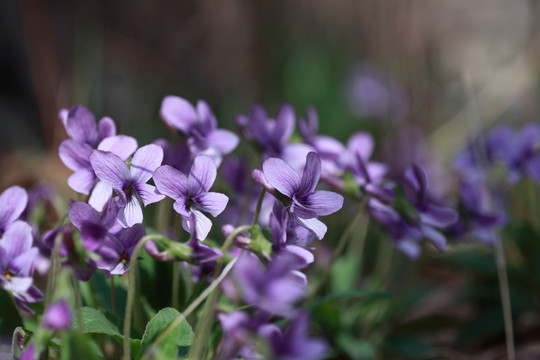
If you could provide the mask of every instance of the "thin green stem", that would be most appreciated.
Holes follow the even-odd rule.
[[[337,246],[334,251],[331,258],[329,264],[325,268],[324,272],[318,284],[310,296],[307,301],[312,301],[315,297],[322,289],[329,277],[332,267],[335,262],[339,257],[343,251],[358,220],[362,217],[365,206],[367,202],[368,198],[366,195],[358,207],[358,208],[353,218],[341,236]],[[367,232],[367,228],[361,235],[358,240],[361,242],[361,246],[360,250],[363,251],[363,246]],[[356,255],[361,259],[362,253]]]
[[[262,189],[258,199],[254,216],[253,223],[252,225],[256,225],[258,224],[258,220],[260,213],[262,205],[262,204],[266,191],[265,189]]]
[[[45,309],[50,302],[56,285],[57,268],[59,267],[59,252],[62,239],[62,235],[60,232],[56,237],[50,259],[50,264],[48,276],[47,281],[47,286],[45,296]]]
[[[126,303],[123,331],[124,338],[123,343],[124,352],[123,357],[124,360],[130,360],[131,358],[130,336],[132,312],[135,295],[136,280],[135,276],[136,272],[135,270],[139,254],[142,248],[147,241],[161,238],[163,235],[155,234],[150,234],[142,238],[133,251],[130,261],[130,270],[128,274],[128,293]]]
[[[220,284],[230,271],[237,261],[237,257],[227,264],[220,276],[215,280],[187,307],[185,311],[170,324],[167,328],[153,343],[142,356],[141,360],[147,359],[152,356],[156,347],[177,327],[181,325],[182,321],[184,321],[210,294],[215,294],[214,290]],[[201,340],[200,343],[204,343]]]
[[[505,332],[506,339],[507,355],[508,360],[515,360],[515,353],[513,329],[513,322],[512,318],[510,294],[508,277],[507,275],[506,262],[503,242],[500,236],[496,235],[495,254],[500,291],[503,312]]]
[[[171,301],[173,309],[178,309],[179,305],[179,294],[180,272],[180,268],[176,262],[173,262],[172,284],[171,289],[172,287],[172,297]],[[177,218],[176,235],[176,241],[180,243],[181,235],[180,237],[181,231],[181,217],[179,214]]]
[[[188,358],[193,359],[203,359],[203,347],[207,342],[203,341],[202,339],[206,339],[212,322],[212,310],[217,297],[218,292],[213,292],[206,303],[201,319],[197,326],[196,331],[194,335],[194,339],[201,339],[195,345],[191,347]],[[221,250],[224,255],[227,252],[228,248],[232,245],[234,238],[243,231],[249,230],[252,226],[241,226],[234,230],[227,238],[222,246]],[[220,258],[217,263],[216,266],[215,274],[219,274],[223,263],[223,258]]]
[[[79,332],[82,333],[82,328],[83,324],[82,319],[82,314],[81,310],[82,306],[82,300],[80,288],[78,280],[75,276],[75,274],[72,274],[72,280],[74,291],[75,308],[75,312],[78,324],[77,328],[78,328]]]

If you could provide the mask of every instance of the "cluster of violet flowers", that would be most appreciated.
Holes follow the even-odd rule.
[[[283,104],[272,119],[261,105],[254,105],[248,114],[237,116],[238,133],[219,128],[216,117],[207,103],[201,100],[194,105],[177,95],[163,98],[159,115],[176,134],[177,141],[159,139],[142,147],[132,136],[118,135],[114,121],[106,116],[98,121],[93,113],[80,104],[58,114],[69,137],[59,145],[59,158],[72,172],[67,185],[77,193],[78,201],[70,200],[66,220],[43,232],[23,220],[29,195],[17,185],[0,194],[0,277],[2,288],[12,295],[19,309],[30,314],[34,311],[27,305],[43,300],[43,294],[33,283],[34,267],[44,274],[55,266],[71,270],[78,281],[89,281],[97,270],[111,278],[131,272],[142,247],[155,260],[181,262],[184,269],[190,267],[195,281],[217,282],[230,307],[214,309],[222,331],[222,338],[212,355],[218,359],[246,358],[322,359],[331,351],[327,340],[310,336],[309,315],[303,305],[315,284],[307,276],[304,270],[315,261],[313,241],[325,239],[329,228],[320,218],[340,211],[346,202],[384,228],[399,251],[413,259],[421,256],[423,240],[428,240],[441,252],[447,245],[446,234],[463,234],[470,226],[481,228],[502,223],[500,217],[479,207],[482,202],[474,199],[482,194],[476,190],[483,163],[471,146],[456,159],[456,167],[463,173],[462,196],[469,218],[464,222],[444,198],[431,192],[426,171],[416,164],[409,165],[400,179],[388,179],[389,166],[371,159],[375,146],[373,137],[365,132],[355,132],[344,144],[335,138],[318,134],[318,117],[314,108],[308,108],[305,117],[298,119],[291,104]],[[503,162],[508,166],[510,181],[516,181],[525,173],[540,181],[540,151],[535,147],[540,135],[539,127],[530,126],[517,133],[507,128],[496,129],[487,136],[485,159],[488,163]],[[41,321],[47,328],[64,331],[72,318],[71,305],[63,300],[49,305]],[[180,220],[170,236],[169,229],[151,226],[145,209],[162,206]],[[25,353],[39,354],[46,350],[31,342]],[[217,190],[214,184],[219,175],[225,184]],[[304,142],[292,142],[296,129]],[[233,154],[239,147],[242,138],[245,152]],[[54,293],[53,284],[47,283],[47,293]],[[130,358],[128,346],[124,348],[124,358]],[[177,241],[187,232],[187,241]],[[499,145],[503,139],[508,147]]]

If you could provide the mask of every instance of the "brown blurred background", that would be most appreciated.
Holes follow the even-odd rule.
[[[246,113],[253,102],[262,102],[273,115],[281,102],[291,101],[300,116],[310,103],[319,111],[321,122],[320,131],[344,141],[352,131],[367,129],[378,137],[377,157],[400,164],[414,159],[428,163],[434,159],[448,161],[458,148],[480,128],[499,121],[537,121],[539,110],[537,101],[539,4],[538,0],[468,0],[256,1],[86,1],[2,0],[0,8],[0,189],[16,183],[28,186],[38,181],[51,181],[63,187],[69,172],[57,159],[57,145],[66,136],[57,116],[58,109],[80,103],[86,105],[99,117],[109,115],[116,121],[120,132],[135,136],[142,145],[168,133],[158,115],[160,100],[167,94],[179,95],[193,101],[202,98],[208,101],[218,116],[221,126],[232,128],[237,113]],[[390,101],[387,115],[362,113],[363,103],[352,94],[356,78],[367,72],[374,71],[388,91],[399,87],[399,104]],[[370,96],[368,88],[362,96]]]

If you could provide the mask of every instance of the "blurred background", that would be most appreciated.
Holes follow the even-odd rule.
[[[319,111],[320,131],[344,142],[354,131],[367,130],[376,137],[376,160],[387,162],[396,174],[414,160],[427,168],[433,189],[446,192],[454,186],[448,166],[457,152],[482,129],[501,123],[520,124],[537,121],[540,110],[538,78],[540,74],[540,0],[455,0],[247,1],[135,1],[2,0],[0,6],[0,190],[17,183],[27,188],[39,181],[52,182],[66,197],[74,195],[65,182],[71,172],[57,159],[58,144],[67,137],[57,115],[60,109],[83,103],[99,117],[110,116],[115,120],[121,133],[136,137],[141,145],[170,133],[157,113],[164,95],[177,95],[192,101],[205,98],[216,114],[221,127],[234,128],[236,115],[247,113],[254,102],[262,103],[273,116],[282,102],[292,102],[299,117],[310,104]],[[348,319],[335,320],[342,310],[339,303],[320,310],[315,318],[319,331],[337,332],[332,345],[339,349],[338,358],[373,358],[374,349],[382,346],[388,358],[466,358],[464,354],[492,360],[504,353],[504,337],[493,254],[485,246],[468,255],[451,253],[448,258],[433,256],[414,264],[404,258],[392,264],[368,264],[368,270],[397,273],[408,279],[385,279],[386,288],[412,287],[397,302],[362,304],[355,314],[372,325],[358,328]],[[516,320],[518,350],[538,355],[540,315],[538,311],[538,282],[529,283],[527,266],[538,268],[533,257],[525,262],[521,256],[531,248],[540,255],[540,246],[528,242],[509,254],[511,261],[523,267],[509,276],[518,284],[513,290],[514,310],[523,316]],[[537,240],[539,232],[531,228],[508,229],[511,238]],[[340,272],[349,272],[347,258],[339,265],[333,285],[346,291],[356,280],[340,282]],[[370,238],[380,239],[376,229],[368,235],[368,254],[379,251]],[[439,344],[434,357],[418,355],[433,350],[428,344]]]
[[[322,132],[344,141],[352,131],[366,129],[378,136],[377,150],[379,159],[406,163],[418,157],[438,157],[446,162],[477,129],[507,118],[517,122],[535,120],[538,113],[537,97],[539,4],[538,0],[489,0],[431,1],[427,0],[297,1],[260,2],[244,1],[163,1],[158,5],[150,1],[85,2],[25,0],[3,0],[0,5],[0,189],[15,183],[31,183],[44,178],[62,185],[69,173],[57,158],[57,145],[66,136],[57,116],[59,109],[81,103],[93,110],[98,117],[109,115],[119,124],[119,131],[137,137],[142,145],[168,132],[158,115],[160,101],[165,95],[174,94],[191,100],[206,99],[213,108],[222,126],[232,128],[236,114],[246,113],[254,102],[261,102],[273,114],[281,102],[288,101],[294,104],[299,116],[310,103],[319,111]]]

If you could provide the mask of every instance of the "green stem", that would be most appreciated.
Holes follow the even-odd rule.
[[[73,272],[72,277],[72,281],[75,294],[74,293],[75,301],[75,312],[78,323],[78,327],[79,333],[83,334],[82,333],[83,329],[82,314],[81,310],[82,306],[82,300],[80,288],[78,280]]]
[[[171,289],[172,287],[172,297],[171,301],[173,309],[178,309],[179,305],[179,293],[180,271],[179,263],[173,262],[172,284]],[[180,243],[181,225],[181,217],[182,216],[178,215],[177,219],[177,224],[176,241]]]
[[[329,264],[325,268],[324,272],[320,281],[310,296],[307,301],[312,301],[315,297],[322,289],[329,277],[332,267],[335,262],[339,257],[344,249],[352,232],[353,231],[358,220],[362,217],[365,206],[367,202],[368,198],[366,195],[358,207],[358,208],[353,218],[341,236],[337,246],[334,251],[331,258]],[[359,250],[363,251],[363,246],[367,232],[367,225],[365,225],[366,231],[364,230],[359,239],[362,245]],[[362,253],[356,254],[361,260]]]
[[[57,269],[59,266],[59,252],[63,234],[59,233],[55,239],[53,250],[51,254],[49,271],[47,281],[47,286],[45,296],[45,309],[51,300],[56,284]]]
[[[216,294],[215,289],[220,284],[230,271],[236,262],[238,258],[235,258],[227,264],[220,276],[209,285],[186,309],[180,316],[175,319],[167,328],[153,343],[142,356],[141,360],[144,360],[153,355],[155,349],[176,327],[180,326],[183,321],[210,295]],[[201,340],[200,343],[204,343]]]
[[[135,270],[139,254],[142,248],[147,241],[161,238],[163,235],[155,234],[150,234],[142,238],[133,251],[130,261],[130,270],[128,274],[128,293],[126,303],[123,331],[124,336],[123,341],[124,354],[123,357],[124,360],[130,360],[131,356],[130,337],[132,312],[135,295],[136,280],[135,277],[136,272]]]
[[[208,343],[201,339],[206,339],[213,319],[212,317],[214,304],[216,300],[218,292],[213,292],[206,303],[201,319],[197,326],[196,331],[194,335],[194,339],[200,339],[195,345],[191,347],[188,357],[190,359],[203,359],[203,345]],[[225,255],[228,249],[232,244],[235,237],[242,232],[250,229],[252,226],[241,226],[234,230],[227,238],[222,246],[221,251]],[[215,275],[220,273],[224,258],[220,258],[217,262],[216,266]],[[223,277],[221,275],[218,279]]]
[[[253,223],[252,225],[256,225],[258,224],[258,220],[260,213],[262,205],[262,204],[266,191],[267,190],[263,189],[262,190],[259,196],[254,216]]]
[[[500,236],[496,235],[495,254],[500,291],[503,313],[505,330],[507,353],[507,358],[510,360],[515,360],[515,352],[513,330],[513,322],[512,317],[509,284],[507,275],[506,262],[503,242]]]

